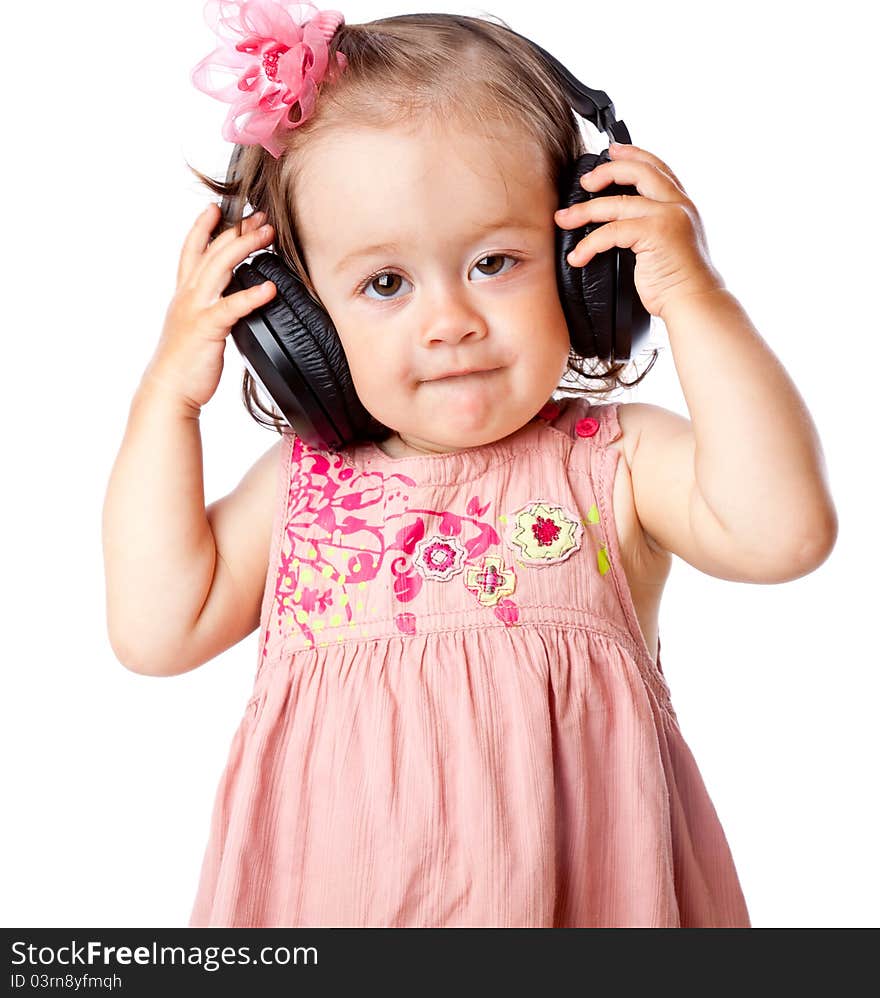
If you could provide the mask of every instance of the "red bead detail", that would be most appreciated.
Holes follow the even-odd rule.
[[[278,82],[277,74],[279,57],[289,50],[287,46],[278,45],[273,48],[265,52],[262,59],[262,65],[267,78],[273,82]]]
[[[553,420],[559,415],[560,409],[559,404],[553,401],[549,401],[541,409],[538,414],[539,417],[546,420]]]
[[[576,425],[576,431],[579,437],[592,437],[597,431],[600,423],[595,418],[587,417],[578,421]]]
[[[560,532],[559,526],[549,519],[538,516],[536,523],[532,525],[532,531],[535,538],[541,546],[548,546],[555,542]]]

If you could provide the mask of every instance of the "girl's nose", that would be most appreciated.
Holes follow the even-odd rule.
[[[485,315],[468,297],[465,292],[445,290],[426,299],[424,303],[425,308],[422,324],[422,343],[427,346],[434,342],[443,342],[455,344],[467,338],[477,341],[488,335],[488,323]]]

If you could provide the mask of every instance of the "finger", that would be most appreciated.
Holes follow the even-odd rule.
[[[610,222],[596,229],[578,243],[566,258],[570,265],[582,267],[594,256],[614,247],[631,248],[635,245],[643,231],[643,224],[638,219],[624,219]]]
[[[672,170],[663,160],[648,151],[634,145],[624,143],[609,146],[609,154],[612,158],[612,162],[618,161],[618,156],[627,161],[631,158],[646,162],[668,176],[673,183],[684,193],[684,187]]]
[[[266,212],[258,211],[242,218],[240,233],[237,225],[229,225],[221,230],[217,235],[213,235],[216,225],[209,233],[209,237],[204,252],[205,256],[218,252],[231,244],[236,240],[255,229],[266,221]]]
[[[211,300],[219,297],[229,284],[234,268],[249,256],[270,243],[273,237],[273,230],[271,225],[266,224],[246,232],[220,248],[214,254],[206,254],[197,273],[197,280]]]
[[[659,201],[632,195],[609,195],[590,199],[585,202],[577,203],[555,213],[555,219],[561,228],[569,229],[580,227],[588,223],[602,223],[621,218],[632,218],[661,213],[664,209]]]
[[[177,285],[180,286],[190,273],[196,261],[201,255],[206,244],[206,237],[217,220],[219,207],[215,202],[207,206],[197,218],[185,238],[180,255],[177,276]]]
[[[272,282],[266,282],[262,284],[250,287],[230,295],[221,297],[213,308],[220,312],[222,326],[226,328],[230,327],[241,318],[249,314],[261,305],[266,303],[274,296],[276,289]]]
[[[204,259],[208,250],[213,251],[228,244],[237,237],[237,228],[233,226],[223,231],[220,235],[212,240],[211,235],[219,221],[219,206],[212,202],[197,219],[185,241],[178,271],[178,285],[193,275]],[[265,219],[265,213],[257,212],[243,219],[242,232],[249,232]]]
[[[628,185],[635,186],[639,194],[659,202],[681,202],[684,197],[683,192],[674,184],[670,178],[650,164],[637,160],[617,160],[601,164],[582,176],[580,182],[582,187],[588,191],[599,191],[613,182],[621,186]]]

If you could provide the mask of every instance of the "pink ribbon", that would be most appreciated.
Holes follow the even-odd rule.
[[[220,45],[193,68],[191,79],[196,89],[231,105],[222,128],[223,139],[243,145],[261,145],[277,160],[284,148],[277,135],[278,129],[293,129],[304,123],[314,110],[318,86],[324,79],[335,80],[347,65],[346,57],[337,51],[335,63],[329,60],[329,43],[345,17],[337,10],[321,10],[310,3],[285,3],[280,0],[208,0],[204,8],[205,20],[221,41]],[[289,112],[298,101],[301,114],[297,121],[290,121]]]

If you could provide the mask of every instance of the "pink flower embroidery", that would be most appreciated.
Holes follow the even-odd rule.
[[[344,456],[314,450],[296,436],[292,442],[290,479],[279,553],[274,598],[274,621],[266,635],[315,647],[332,630],[337,641],[352,629],[375,622],[377,611],[384,612],[388,590],[398,604],[411,605],[419,595],[430,568],[434,578],[450,577],[463,571],[468,561],[477,559],[488,547],[502,543],[491,522],[480,519],[491,504],[474,495],[465,503],[468,515],[407,504],[409,488],[418,484],[406,475],[357,470],[346,465]],[[417,622],[415,613],[399,612],[392,619],[400,632],[409,635],[416,634]],[[431,542],[425,541],[425,534],[442,547],[431,552],[431,562],[424,559]],[[261,654],[269,654],[267,642]]]
[[[414,563],[416,568],[425,579],[431,579],[444,582],[463,571],[466,551],[457,538],[436,534],[418,544],[418,551]]]
[[[352,474],[340,455],[328,455],[312,449],[297,436],[292,443],[290,480],[275,588],[275,608],[279,637],[298,634],[310,644],[317,644],[317,632],[328,627],[350,626],[357,617],[352,601],[368,582],[376,578],[389,559],[381,523],[386,483],[369,474]],[[399,600],[407,592],[406,577],[395,579],[395,594]],[[412,479],[396,475],[387,485],[415,485]],[[416,583],[422,584],[421,578],[413,572]]]
[[[580,546],[583,529],[580,518],[559,504],[543,500],[535,500],[522,507],[510,516],[511,524],[506,538],[509,545],[517,551],[520,558],[525,564],[539,566],[562,562],[572,555]]]
[[[482,606],[494,606],[503,598],[509,596],[514,592],[516,584],[515,573],[513,569],[505,569],[503,561],[501,557],[485,555],[479,566],[468,568],[465,574],[465,587],[476,596]]]
[[[512,627],[519,619],[519,608],[513,600],[503,599],[495,608],[495,615],[505,627]]]
[[[507,626],[512,626],[517,623],[519,615],[518,607],[512,600],[506,599],[502,599],[494,610],[495,616]]]
[[[402,633],[411,636],[416,633],[416,617],[411,613],[400,613],[395,616],[394,620],[397,627]]]
[[[303,587],[300,604],[304,610],[311,611],[316,609],[321,613],[327,612],[328,607],[333,605],[332,590],[328,589],[322,592],[308,587]]]

